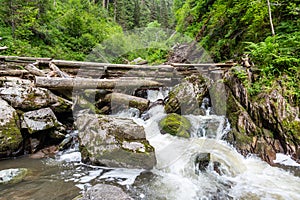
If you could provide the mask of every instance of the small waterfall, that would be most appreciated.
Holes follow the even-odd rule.
[[[206,108],[206,116],[186,115],[192,125],[192,138],[188,139],[175,137],[168,134],[162,135],[159,130],[158,123],[165,115],[163,106],[159,105],[152,108],[146,113],[151,117],[146,121],[134,118],[136,122],[145,127],[147,138],[152,146],[154,146],[157,160],[157,166],[152,172],[158,176],[151,183],[146,183],[141,190],[148,194],[146,199],[205,199],[300,199],[300,179],[287,172],[275,167],[270,166],[255,156],[245,158],[241,155],[230,145],[221,139],[230,129],[230,125],[225,116],[210,115],[210,109],[205,102],[201,105]],[[206,170],[196,174],[195,164],[196,156],[202,153],[210,153],[210,163]],[[214,163],[218,163],[218,171],[214,167]],[[151,99],[158,99],[151,95]]]
[[[157,164],[153,170],[110,168],[89,165],[81,163],[77,136],[78,132],[76,130],[69,133],[62,145],[70,145],[56,155],[55,159],[49,158],[45,161],[30,160],[26,159],[20,162],[31,168],[38,167],[33,172],[40,177],[30,182],[19,183],[16,187],[20,190],[20,199],[51,199],[54,193],[59,193],[56,197],[69,200],[73,193],[78,194],[79,190],[83,192],[96,183],[117,184],[137,200],[179,200],[242,199],[264,199],[268,200],[279,199],[287,199],[296,200],[300,199],[300,178],[284,170],[270,166],[255,156],[243,157],[230,145],[221,138],[230,130],[230,125],[225,116],[213,115],[212,110],[208,105],[209,99],[203,101],[202,108],[206,108],[206,116],[185,115],[191,123],[191,138],[181,138],[167,134],[161,134],[158,125],[160,120],[166,116],[163,105],[153,103],[164,99],[168,94],[168,89],[153,90],[148,91],[148,98],[153,104],[150,110],[142,114],[136,109],[130,108],[115,114],[121,117],[133,119],[136,123],[144,127],[148,141],[155,149]],[[200,169],[197,163],[198,155],[210,154],[210,160],[205,169]],[[6,198],[15,195],[16,188],[0,186],[0,196]],[[286,163],[299,166],[281,154],[275,162]],[[34,191],[38,183],[40,192]],[[32,186],[32,194],[27,190]]]

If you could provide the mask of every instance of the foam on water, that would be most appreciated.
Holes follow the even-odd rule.
[[[165,115],[162,107],[158,106],[153,108],[149,111],[151,118],[146,121],[137,121],[139,124],[144,126],[148,140],[155,149],[157,161],[157,164],[153,172],[159,176],[156,182],[148,185],[154,192],[153,196],[159,198],[162,196],[167,199],[208,199],[217,198],[228,199],[232,198],[237,199],[243,198],[250,199],[300,199],[300,179],[281,169],[270,166],[260,159],[254,156],[245,158],[241,155],[230,145],[226,142],[221,140],[222,136],[229,130],[228,122],[224,116],[209,115],[205,116],[185,116],[192,122],[192,135],[197,135],[197,131],[202,128],[208,122],[216,124],[215,133],[208,138],[206,134],[199,138],[194,137],[189,139],[175,137],[168,134],[162,135],[159,130],[158,123]],[[218,174],[212,167],[196,176],[195,171],[195,157],[200,153],[211,153],[211,162],[219,162],[222,173]],[[287,158],[280,155],[275,161],[281,162],[285,161],[290,163]]]

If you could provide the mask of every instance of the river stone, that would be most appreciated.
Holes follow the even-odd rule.
[[[38,88],[26,85],[17,85],[13,87],[6,87],[0,88],[0,97],[10,103],[10,105],[16,108],[26,111],[34,110],[46,107],[51,107],[54,111],[55,112],[59,113],[66,112],[71,112],[71,110],[72,102],[69,101],[55,95],[51,92],[48,90],[44,88]]]
[[[72,200],[134,200],[120,188],[112,185],[102,184],[97,184],[89,189],[83,196],[82,198],[76,198]]]
[[[28,169],[24,168],[16,168],[14,169],[10,169],[0,170],[0,184],[12,184],[21,182],[28,173]]]
[[[179,115],[175,113],[171,113],[173,114],[169,114],[159,122],[159,127],[162,134],[168,133],[172,135],[180,137],[189,138],[190,136],[190,132],[191,124],[188,119],[183,116]]]
[[[90,114],[82,114],[77,116],[76,124],[79,131],[79,138],[82,146],[81,150],[84,161],[89,161],[94,164],[103,165],[110,167],[139,168],[150,169],[156,164],[154,149],[146,139],[145,133],[143,127],[136,124],[133,120],[109,116]]]
[[[196,156],[195,164],[196,172],[197,173],[199,173],[201,171],[205,171],[209,165],[211,155],[209,154],[211,153],[200,153],[200,154]]]
[[[55,127],[59,125],[59,122],[58,122],[56,117],[52,110],[49,108],[44,108],[42,109],[37,110],[33,111],[30,111],[23,114],[22,128],[27,129],[30,134],[40,131],[47,130]]]
[[[19,118],[15,109],[8,104],[7,102],[0,98],[0,150],[0,158],[8,156],[17,151],[22,141],[22,137],[18,124]]]
[[[205,111],[201,106],[202,101],[208,94],[208,87],[207,87],[205,79],[201,76],[192,75],[192,76],[185,78],[182,83],[181,83],[177,85],[170,91],[169,96],[169,97],[166,102],[165,109],[166,112],[169,113],[188,114],[205,115]]]

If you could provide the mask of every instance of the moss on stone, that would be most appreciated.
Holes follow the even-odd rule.
[[[5,127],[0,127],[0,152],[3,152],[8,150],[13,152],[17,150],[19,146],[22,141],[22,136],[19,128],[16,123],[19,121],[17,114],[14,114],[14,118],[12,118],[9,122],[5,124]]]
[[[181,137],[188,138],[190,137],[190,132],[191,124],[188,119],[183,116],[179,115],[175,113],[170,113],[172,114],[169,114],[163,119],[159,122],[160,129],[162,133],[168,133],[172,135]]]
[[[287,131],[288,135],[288,137],[293,138],[291,139],[296,140],[293,142],[299,143],[300,141],[300,121],[297,121],[295,120],[291,122],[288,122],[286,119],[283,123],[284,126]]]

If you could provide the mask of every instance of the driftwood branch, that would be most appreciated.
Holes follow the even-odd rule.
[[[29,64],[25,66],[25,69],[31,73],[32,74],[36,76],[40,76],[45,77],[46,75],[43,71],[39,69],[33,64]]]
[[[60,70],[54,63],[50,62],[49,65],[50,69],[54,71],[51,72],[54,73],[60,77],[65,78],[70,78],[70,76],[66,73]]]
[[[53,89],[107,89],[122,88],[126,87],[131,88],[157,88],[162,86],[164,85],[160,83],[155,81],[141,80],[130,80],[112,79],[106,80],[108,79],[99,79],[77,78],[61,78],[55,77],[51,78],[47,77],[37,77],[39,76],[35,77],[35,84],[37,87],[41,87]]]

